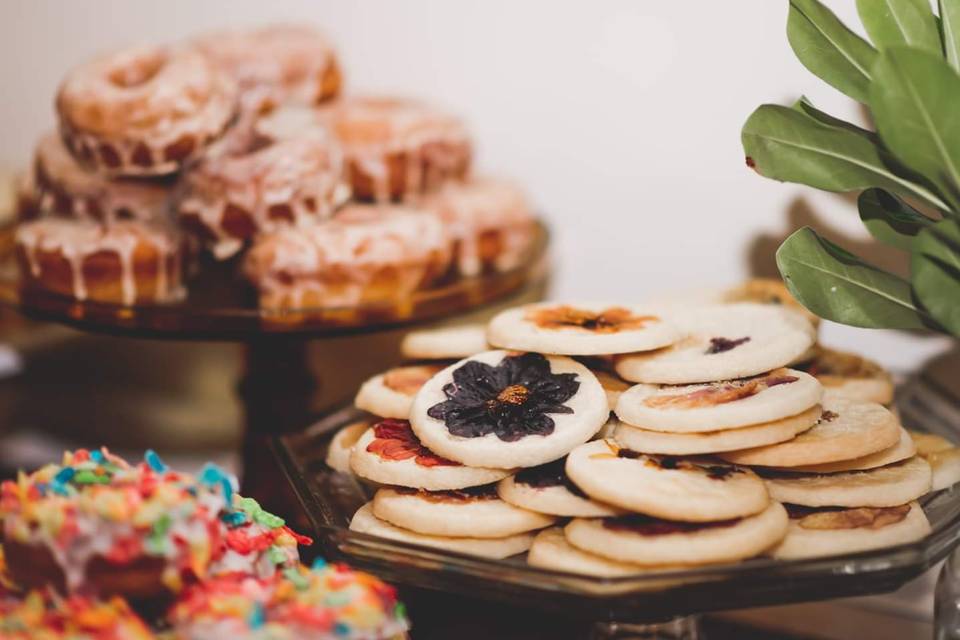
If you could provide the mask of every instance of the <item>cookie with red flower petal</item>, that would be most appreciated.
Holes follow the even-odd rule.
[[[605,392],[593,373],[583,365],[569,358],[529,353],[489,351],[458,362],[446,368],[425,384],[415,398],[410,418],[413,429],[423,443],[433,452],[468,465],[507,468],[536,465],[558,459],[580,444],[590,439],[605,423],[609,414]]]
[[[632,306],[589,304],[539,303],[508,309],[495,316],[488,326],[487,337],[491,344],[500,348],[566,355],[587,356],[649,351],[667,346],[682,337],[680,330],[671,322],[648,310]]]
[[[823,393],[821,385],[811,375],[790,369],[778,369],[762,375],[749,378],[683,386],[639,384],[624,392],[619,398],[615,412],[623,422],[646,430],[676,433],[701,433],[750,426],[798,415],[819,403]]]
[[[351,469],[359,476],[378,483],[423,489],[432,491],[461,489],[495,482],[509,475],[511,470],[476,467],[469,467],[434,454],[421,443],[406,420],[387,419],[377,423],[364,433],[354,447],[351,456]]]

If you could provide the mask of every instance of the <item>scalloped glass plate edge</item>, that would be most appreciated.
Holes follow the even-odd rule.
[[[649,620],[704,611],[768,605],[892,591],[943,559],[957,545],[960,528],[960,491],[956,488],[930,495],[922,502],[933,529],[929,536],[914,543],[841,556],[790,561],[762,558],[734,563],[613,578],[592,577],[531,567],[519,559],[491,560],[380,538],[348,530],[349,516],[367,496],[360,484],[350,477],[329,470],[323,462],[327,442],[336,429],[364,415],[348,406],[325,416],[303,433],[273,439],[274,452],[305,510],[325,553],[377,573],[400,584],[443,590],[583,614],[592,618]]]

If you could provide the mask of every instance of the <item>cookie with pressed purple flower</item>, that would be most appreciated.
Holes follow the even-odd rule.
[[[813,508],[786,505],[789,515],[789,523],[786,538],[769,552],[773,557],[783,559],[798,559],[847,554],[904,544],[919,540],[929,534],[931,527],[920,505],[916,501],[905,504],[889,507]]]
[[[411,405],[416,394],[423,385],[444,367],[439,365],[427,364],[394,367],[383,373],[372,377],[362,384],[355,398],[355,406],[380,417],[406,420],[409,416]]]
[[[589,440],[605,423],[609,414],[605,392],[591,371],[570,358],[529,353],[488,351],[455,363],[434,376],[418,393],[411,408],[410,421],[414,431],[425,446],[438,455],[472,466],[507,468],[534,466],[560,458],[577,446]]]
[[[699,433],[733,429],[778,420],[803,413],[820,402],[823,392],[822,388],[815,378],[803,372],[783,368],[749,378],[690,385],[665,385],[639,384],[624,392],[619,398],[615,412],[622,422],[647,430],[675,433]]]
[[[539,466],[523,469],[514,475],[503,479],[497,484],[497,492],[503,500],[518,507],[546,514],[563,517],[604,517],[622,513],[621,509],[593,500],[574,484],[565,473],[565,458]]]
[[[350,463],[352,469],[358,476],[381,484],[401,486],[432,491],[460,489],[493,483],[509,475],[511,470],[468,466],[436,455],[422,444],[406,420],[384,419],[375,424],[363,434],[353,448]]]
[[[582,445],[569,454],[566,464],[566,471],[571,480],[588,495],[595,499],[627,510],[667,519],[691,522],[701,522],[743,517],[760,512],[768,506],[769,498],[763,480],[749,469],[710,460],[645,454],[621,447],[611,440],[599,440]]]
[[[506,558],[528,551],[534,536],[530,533],[523,533],[500,538],[454,537],[421,534],[392,524],[374,516],[372,503],[367,503],[354,514],[350,524],[350,529],[357,532],[406,543],[441,549],[458,553],[496,559]]]
[[[554,354],[581,356],[617,354],[653,350],[668,346],[682,337],[681,332],[672,322],[649,310],[633,306],[594,304],[573,304],[549,302],[515,307],[502,312],[493,318],[487,328],[487,339],[493,345],[500,348]]]
[[[544,528],[554,523],[553,517],[517,507],[500,499],[494,485],[447,491],[426,491],[400,487],[385,487],[378,490],[373,499],[373,513],[380,519],[399,527],[423,534],[453,537],[502,538]]]
[[[781,504],[774,502],[756,514],[715,521],[693,523],[668,520],[639,514],[597,519],[575,519],[565,527],[564,534],[568,542],[580,549],[615,561],[647,565],[681,564],[692,565],[735,561],[757,556],[781,540],[786,533],[788,522],[787,513]]]
[[[801,313],[786,308],[750,303],[714,305],[674,310],[670,315],[687,336],[668,347],[653,352],[631,354],[617,357],[616,372],[624,379],[636,382],[659,384],[690,384],[750,377],[789,365],[805,353],[815,342],[815,329]]]

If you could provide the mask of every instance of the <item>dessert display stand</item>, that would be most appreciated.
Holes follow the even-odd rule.
[[[305,431],[272,439],[283,469],[293,485],[325,555],[371,571],[400,585],[506,604],[529,612],[541,611],[541,619],[579,621],[592,628],[592,638],[698,638],[698,615],[711,612],[892,592],[949,557],[937,584],[936,617],[937,638],[960,638],[960,558],[953,552],[960,541],[960,486],[927,496],[921,501],[932,527],[931,535],[915,543],[843,556],[790,561],[759,558],[743,562],[616,578],[597,578],[530,567],[522,557],[500,560],[490,560],[403,543],[349,531],[349,523],[354,511],[371,498],[372,488],[350,476],[330,470],[324,462],[329,439],[341,427],[361,417],[353,407],[345,407],[325,417]],[[960,435],[960,400],[922,376],[916,376],[899,387],[897,403],[906,425],[959,439]],[[476,617],[479,607],[464,610]],[[556,638],[575,637],[560,631]]]
[[[451,278],[399,302],[362,304],[354,307],[297,309],[281,312],[259,310],[254,293],[238,279],[235,262],[205,264],[189,283],[189,292],[183,300],[173,304],[131,307],[84,301],[22,287],[15,258],[13,226],[0,229],[0,302],[31,319],[57,323],[84,331],[125,337],[183,341],[230,341],[245,345],[245,365],[237,388],[244,414],[241,490],[276,512],[292,515],[282,496],[290,494],[289,486],[278,472],[268,442],[270,436],[301,430],[317,416],[311,414],[311,400],[319,385],[308,363],[309,342],[356,334],[369,334],[450,318],[544,286],[548,274],[547,249],[549,242],[547,229],[541,225],[527,254],[515,269],[473,277]]]

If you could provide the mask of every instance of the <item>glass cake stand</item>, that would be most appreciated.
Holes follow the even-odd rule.
[[[0,302],[29,318],[71,326],[84,331],[127,337],[176,340],[229,341],[245,345],[245,367],[238,389],[245,414],[243,448],[243,491],[282,513],[288,512],[277,496],[290,489],[277,472],[267,444],[267,436],[301,429],[317,415],[310,407],[310,397],[319,386],[308,364],[308,341],[354,334],[368,334],[402,327],[419,325],[494,304],[505,298],[542,290],[547,279],[549,234],[545,225],[539,224],[534,242],[518,266],[509,270],[472,277],[450,277],[399,302],[366,304],[350,307],[324,307],[271,312],[258,309],[255,293],[237,277],[236,262],[206,263],[188,283],[188,297],[173,304],[126,306],[86,301],[22,287],[16,262],[13,225],[0,228]]]
[[[617,578],[596,578],[529,567],[522,556],[504,560],[488,560],[380,538],[347,529],[353,513],[372,497],[373,487],[327,467],[324,461],[328,443],[338,428],[364,416],[350,406],[330,414],[303,432],[272,439],[273,448],[306,512],[324,554],[375,572],[398,584],[498,601],[594,622],[595,638],[697,638],[696,615],[707,612],[892,592],[950,555],[960,541],[960,486],[928,496],[922,502],[933,532],[920,542],[837,557],[792,561],[753,559],[745,562]],[[955,441],[960,433],[960,401],[919,377],[899,389],[898,403],[906,423],[917,429],[951,435]],[[960,561],[953,559],[944,566],[937,588],[937,624],[943,638],[960,638]]]

